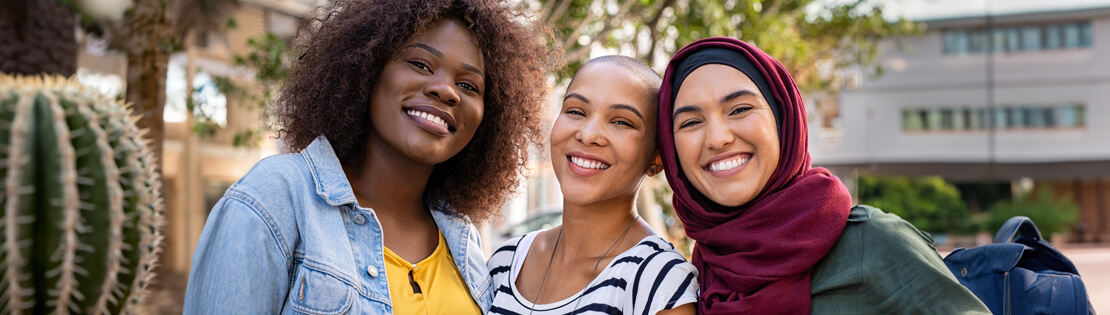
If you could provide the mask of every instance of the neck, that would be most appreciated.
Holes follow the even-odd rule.
[[[342,166],[360,206],[372,208],[380,215],[386,215],[405,220],[414,220],[430,219],[423,201],[423,194],[432,172],[434,165],[421,164],[398,154],[391,148],[384,148],[385,144],[368,140],[366,155],[360,163]]]
[[[563,211],[562,239],[560,247],[577,249],[560,253],[566,255],[568,259],[583,258],[598,258],[624,234],[637,217],[635,206],[635,195],[630,197],[582,205],[572,204],[564,200]],[[609,255],[619,254],[619,250],[615,253],[610,251]],[[627,241],[628,235],[620,241]]]

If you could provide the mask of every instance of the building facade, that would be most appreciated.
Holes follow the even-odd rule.
[[[860,72],[849,73],[837,98],[813,102],[810,145],[815,164],[828,167],[845,179],[859,172],[887,175],[939,175],[952,182],[1000,181],[1034,183],[1036,187],[1051,187],[1057,195],[1073,199],[1080,208],[1078,223],[1070,238],[1073,242],[1110,242],[1110,58],[1110,5],[1077,10],[1028,12],[993,16],[986,15],[928,20],[925,36],[883,42],[880,62],[885,72],[877,78]]]

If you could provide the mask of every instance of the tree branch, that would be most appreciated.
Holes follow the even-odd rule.
[[[572,1],[573,0],[561,0],[557,9],[553,11],[547,11],[552,13],[547,17],[547,24],[551,25],[555,22],[558,17],[562,16],[569,7]],[[586,10],[589,10],[588,6]]]

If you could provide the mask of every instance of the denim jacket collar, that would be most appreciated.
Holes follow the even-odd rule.
[[[319,136],[301,152],[309,166],[317,194],[323,198],[329,205],[336,206],[347,204],[357,204],[357,200],[346,176],[338,176],[330,177],[326,175],[335,174],[345,174],[341,164],[330,143],[324,136]]]
[[[488,308],[492,298],[491,284],[481,245],[480,235],[468,218],[455,214],[446,202],[440,201],[429,205],[430,211],[447,244],[458,271],[469,288],[472,296],[484,310]],[[356,206],[357,200],[343,170],[342,166],[331,145],[324,136],[320,136],[300,152],[308,165],[315,183],[316,193],[331,206],[351,205]]]

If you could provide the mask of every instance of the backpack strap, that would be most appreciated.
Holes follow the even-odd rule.
[[[1014,216],[1005,222],[993,239],[993,243],[1007,243],[1014,242],[1019,239],[1029,239],[1035,242],[1041,242],[1043,239],[1042,235],[1031,219],[1025,216]]]

